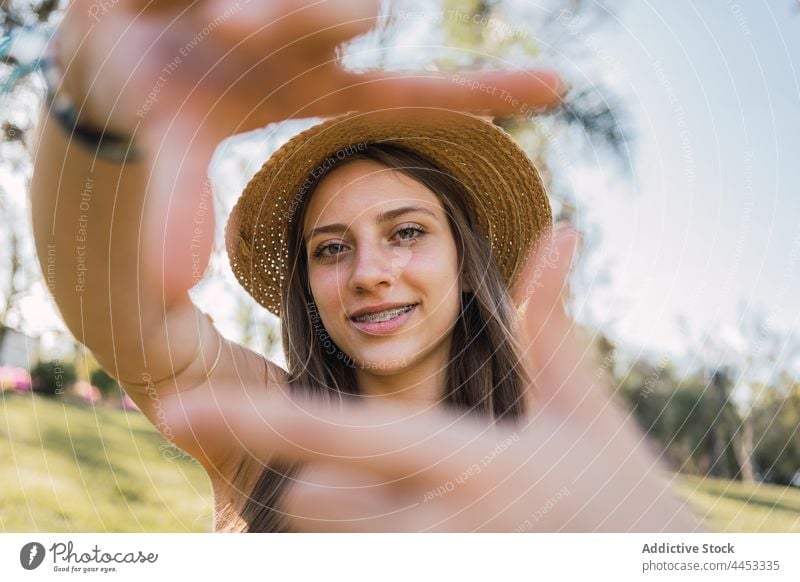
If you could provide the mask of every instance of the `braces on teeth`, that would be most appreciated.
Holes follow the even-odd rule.
[[[364,322],[374,322],[385,321],[393,318],[412,309],[412,304],[407,306],[388,310],[373,314],[368,314],[354,318],[355,321]]]

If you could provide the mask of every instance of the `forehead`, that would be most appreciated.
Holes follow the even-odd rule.
[[[425,185],[399,171],[372,160],[356,160],[334,169],[322,179],[314,191],[308,205],[303,223],[304,231],[319,225],[336,222],[349,223],[396,206],[403,202],[413,202],[417,205],[424,206],[441,217],[443,212],[443,207],[437,195]]]

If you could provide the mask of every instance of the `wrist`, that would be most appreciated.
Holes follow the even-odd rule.
[[[58,36],[48,44],[40,66],[46,80],[48,112],[70,136],[72,140],[93,153],[99,158],[118,163],[133,162],[142,158],[142,153],[134,140],[135,130],[121,127],[114,124],[109,116],[104,120],[91,109],[87,93],[78,90],[79,84],[76,79],[81,75],[79,69],[72,65],[67,75],[60,59],[62,52]]]

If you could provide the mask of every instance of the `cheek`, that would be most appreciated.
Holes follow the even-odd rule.
[[[431,291],[438,295],[443,295],[451,292],[458,287],[458,281],[460,269],[456,247],[450,242],[439,245],[430,245],[425,248],[415,251],[408,262],[407,275],[426,287],[428,291]]]
[[[329,320],[331,315],[340,311],[342,303],[342,298],[344,290],[340,287],[345,286],[346,282],[343,278],[337,276],[337,268],[318,268],[309,271],[309,282],[313,298],[321,315],[325,320]]]
[[[423,300],[427,306],[423,314],[426,319],[428,332],[439,334],[457,318],[461,307],[461,297],[459,279],[458,256],[454,245],[436,248],[432,246],[415,251],[398,281],[415,296]]]

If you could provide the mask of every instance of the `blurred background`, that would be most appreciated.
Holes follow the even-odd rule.
[[[586,248],[574,276],[574,314],[597,350],[596,377],[609,380],[676,475],[674,486],[713,531],[800,531],[800,196],[800,75],[800,3],[790,0],[635,1],[631,0],[400,0],[383,3],[380,23],[373,32],[340,48],[344,64],[350,68],[443,71],[477,68],[557,67],[573,86],[563,109],[542,117],[520,102],[518,115],[494,121],[513,135],[541,169],[558,217],[572,222],[585,234]],[[58,1],[0,0],[0,458],[5,476],[0,497],[0,531],[210,531],[212,510],[210,486],[201,467],[162,438],[62,324],[33,248],[27,196],[44,81],[30,69],[31,51],[20,31],[58,25]],[[283,364],[278,320],[254,303],[233,279],[221,241],[224,219],[245,184],[269,155],[291,136],[320,120],[310,119],[277,124],[223,141],[211,166],[220,241],[208,274],[191,293],[226,335]]]

